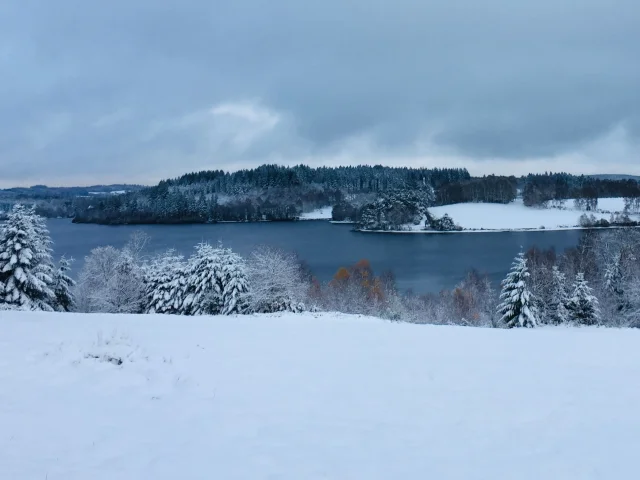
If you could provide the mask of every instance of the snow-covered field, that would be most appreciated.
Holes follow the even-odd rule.
[[[563,229],[576,228],[579,223],[579,217],[584,213],[592,213],[574,209],[573,200],[566,201],[566,209],[548,208],[536,208],[524,206],[521,199],[508,204],[472,203],[455,204],[431,208],[431,212],[439,217],[447,213],[455,222],[466,230],[513,230],[536,229]],[[624,206],[622,198],[614,198],[610,199],[599,199],[598,206],[598,211],[617,212],[622,212]],[[610,219],[610,213],[593,213],[596,218]],[[635,215],[631,215],[635,219],[639,218]]]
[[[332,206],[328,206],[318,209],[314,210],[310,212],[304,213],[300,216],[300,220],[331,220],[332,216]]]
[[[25,480],[174,479],[543,479],[637,479],[637,453],[640,448],[640,387],[640,331],[590,328],[545,328],[534,330],[501,330],[395,324],[369,318],[332,314],[181,318],[158,316],[83,315],[0,312],[0,478]]]

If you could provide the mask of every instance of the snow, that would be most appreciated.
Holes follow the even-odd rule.
[[[323,207],[319,209],[313,210],[313,211],[301,214],[299,220],[331,220],[332,216],[332,212],[333,206],[326,206],[328,207]]]
[[[592,213],[574,209],[573,200],[567,200],[566,209],[525,207],[520,198],[509,204],[467,203],[448,205],[430,208],[430,212],[440,218],[446,213],[450,215],[457,224],[468,230],[506,230],[545,229],[550,230],[577,228],[580,215]],[[610,212],[621,212],[624,207],[622,198],[613,198],[611,199],[599,199],[598,209]],[[593,213],[596,218],[610,219],[610,213]],[[637,219],[638,215],[631,215],[632,219]],[[423,228],[420,225],[417,229]]]
[[[551,328],[502,330],[412,325],[337,314],[291,314],[226,317],[194,317],[0,312],[0,462],[3,478],[27,480],[196,479],[466,479],[637,479],[637,452],[640,447],[640,390],[634,380],[640,375],[640,330],[555,327]]]

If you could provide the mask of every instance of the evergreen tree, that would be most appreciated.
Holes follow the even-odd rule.
[[[592,291],[584,277],[584,273],[578,273],[574,282],[573,293],[569,302],[568,308],[570,313],[571,320],[578,324],[585,325],[597,325],[600,320],[599,303],[597,299],[593,294]]]
[[[36,275],[46,283],[50,290],[54,291],[55,285],[56,268],[54,267],[52,242],[45,218],[36,214],[34,206],[25,210],[29,217],[35,236],[34,249],[36,265],[35,271]],[[55,296],[48,299],[48,304],[56,310],[56,301]]]
[[[220,313],[224,315],[228,315],[236,313],[245,313],[247,309],[248,280],[245,263],[243,259],[229,249],[220,249],[220,281],[222,289],[222,305]]]
[[[185,298],[179,313],[191,315],[244,313],[247,309],[247,302],[248,282],[244,260],[229,249],[221,246],[215,248],[206,242],[196,246],[196,251],[189,260],[186,270],[185,283]]]
[[[70,266],[74,259],[68,259],[63,255],[58,262],[58,268],[54,276],[53,288],[56,301],[55,304],[55,309],[59,311],[69,312],[75,308],[75,300],[71,290],[75,286],[76,282],[68,276],[67,272],[70,270]]]
[[[501,317],[501,321],[507,328],[520,327],[527,327],[532,328],[537,326],[536,311],[534,306],[533,297],[530,292],[527,285],[527,280],[530,274],[528,270],[527,263],[524,252],[520,252],[514,261],[511,270],[502,282],[502,291],[500,297],[501,302],[496,310]]]
[[[165,253],[155,258],[151,264],[146,267],[144,276],[145,290],[145,313],[175,314],[179,313],[184,300],[185,278],[185,267],[183,257],[175,252],[175,250],[170,250]]]
[[[196,246],[196,251],[189,260],[186,271],[185,288],[185,298],[179,313],[189,315],[219,314],[223,307],[222,297],[223,290],[220,280],[220,265],[219,250],[206,243],[202,243]]]
[[[33,216],[30,212],[20,205],[16,205],[8,216],[7,220],[0,233],[0,303],[6,303],[15,307],[49,311],[53,311],[54,294],[50,287],[53,281],[46,268],[41,263],[49,261],[46,253],[43,249],[43,240],[39,238],[34,227]]]
[[[604,276],[604,285],[606,293],[615,305],[615,309],[619,312],[625,309],[626,304],[624,286],[624,277],[621,263],[622,257],[622,253],[614,257],[611,262],[607,265]]]
[[[548,317],[548,322],[555,325],[563,324],[569,322],[569,314],[567,307],[569,300],[565,274],[559,270],[558,266],[554,265],[552,268],[552,273],[549,297],[547,305]]]

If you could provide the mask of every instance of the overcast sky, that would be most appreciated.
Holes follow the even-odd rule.
[[[44,184],[150,183],[193,170],[219,168],[232,170],[269,163],[324,165],[371,163],[419,166],[466,166],[473,173],[521,174],[531,171],[560,170],[582,173],[640,173],[640,2],[636,0],[443,0],[439,1],[395,0],[1,0],[0,5],[0,186]]]

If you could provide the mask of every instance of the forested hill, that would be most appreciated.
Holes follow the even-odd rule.
[[[286,167],[275,165],[264,165],[253,169],[227,173],[221,170],[215,170],[190,173],[177,178],[160,182],[157,188],[206,184],[212,193],[236,194],[275,188],[295,188],[304,186],[328,189],[339,189],[351,193],[378,192],[399,189],[411,189],[420,188],[427,184],[436,188],[444,184],[471,179],[470,173],[465,169],[434,169],[401,167],[369,166],[322,167],[314,168],[303,165],[292,167]]]
[[[4,218],[6,212],[10,211],[14,204],[19,203],[34,205],[38,214],[45,217],[73,217],[76,211],[75,204],[77,198],[119,195],[140,190],[145,187],[139,185],[119,184],[112,185],[97,185],[82,187],[51,187],[44,185],[36,185],[29,187],[19,187],[0,189],[0,219]]]
[[[76,200],[76,213],[74,221],[111,224],[132,223],[197,223],[223,221],[295,220],[302,212],[325,206],[348,202],[366,203],[387,192],[403,190],[421,190],[436,191],[448,185],[472,181],[467,169],[446,169],[402,168],[378,166],[326,167],[313,168],[306,166],[285,167],[274,165],[265,165],[257,168],[230,173],[219,170],[191,173],[178,178],[162,181],[157,186],[111,198],[80,198]]]

